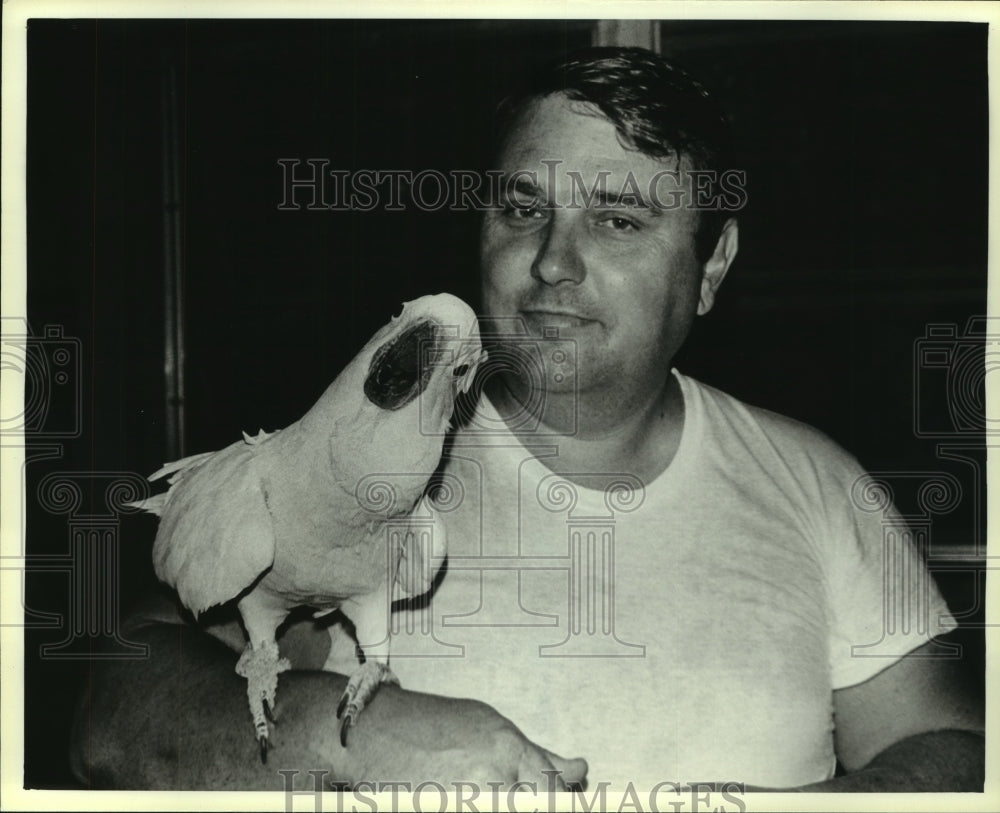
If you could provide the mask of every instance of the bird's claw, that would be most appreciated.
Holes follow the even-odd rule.
[[[356,710],[352,708],[342,717],[340,725],[340,738],[341,746],[346,749],[348,732],[354,726]]]
[[[350,686],[344,691],[337,708],[337,719],[341,720],[339,731],[341,746],[346,747],[348,731],[354,724],[357,714],[360,710],[358,704],[354,702],[356,691]]]
[[[391,683],[398,684],[398,678],[383,664],[373,661],[367,663],[351,676],[341,696],[337,709],[337,718],[341,720],[340,729],[341,746],[346,747],[348,732],[381,683]]]
[[[272,711],[279,674],[291,668],[288,659],[279,657],[277,645],[273,642],[264,641],[259,647],[255,648],[248,644],[236,665],[236,672],[247,680],[247,695],[251,714],[257,734],[262,764],[266,764],[268,748],[268,721],[275,723],[275,718]]]
[[[346,747],[348,731],[354,725],[357,715],[360,711],[361,707],[355,700],[357,690],[350,683],[345,689],[337,708],[337,719],[341,720],[339,731],[341,746]]]

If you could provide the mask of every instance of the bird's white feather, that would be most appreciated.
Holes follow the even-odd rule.
[[[201,459],[198,464],[184,469],[168,494],[169,510],[163,512],[153,550],[154,569],[159,578],[176,589],[182,602],[196,615],[213,606],[233,599],[252,584],[270,566],[274,556],[275,539],[263,484],[253,461],[255,447],[241,441]]]

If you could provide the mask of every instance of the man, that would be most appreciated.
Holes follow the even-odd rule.
[[[908,566],[884,571],[882,514],[863,502],[871,487],[852,458],[811,428],[736,401],[671,369],[695,316],[707,312],[737,252],[737,223],[719,204],[726,159],[724,122],[704,90],[680,70],[637,48],[586,52],[549,72],[505,109],[497,161],[502,180],[499,205],[485,213],[481,241],[484,323],[492,324],[494,372],[482,376],[482,398],[452,439],[446,471],[461,496],[448,511],[449,560],[430,601],[399,610],[393,666],[404,688],[384,687],[360,717],[345,750],[339,745],[334,709],[345,679],[316,669],[326,660],[330,638],[310,621],[292,625],[280,643],[298,669],[282,675],[270,762],[262,767],[247,728],[243,683],[233,670],[243,634],[223,610],[204,634],[155,602],[132,617],[126,635],[151,644],[149,660],[102,665],[78,715],[73,754],[76,775],[95,787],[284,788],[278,769],[298,770],[297,785],[310,787],[312,769],[343,781],[546,782],[546,771],[560,770],[561,781],[642,785],[711,781],[814,790],[981,790],[983,769],[981,716],[931,639],[955,626],[908,544],[891,550]],[[892,623],[915,611],[929,622],[901,635]],[[349,669],[354,652],[346,633],[333,641],[334,651]],[[712,171],[706,196],[693,171]],[[837,758],[847,774],[833,779]]]

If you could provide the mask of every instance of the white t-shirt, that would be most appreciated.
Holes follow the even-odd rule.
[[[626,471],[609,493],[556,476],[537,456],[558,453],[557,439],[541,437],[528,448],[508,433],[496,410],[484,397],[468,426],[456,434],[447,471],[453,509],[443,515],[448,535],[448,567],[429,605],[396,613],[391,666],[406,689],[484,700],[513,721],[530,739],[566,757],[584,756],[589,762],[589,786],[649,788],[660,782],[741,782],[778,788],[827,779],[834,774],[832,690],[861,683],[913,648],[956,626],[893,509],[882,504],[855,460],[814,428],[749,405],[675,372],[685,402],[685,425],[675,459],[653,482],[643,484]]]

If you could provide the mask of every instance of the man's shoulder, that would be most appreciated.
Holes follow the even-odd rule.
[[[843,466],[853,472],[861,469],[856,458],[822,430],[795,418],[742,400],[718,388],[685,376],[686,389],[699,399],[703,418],[714,437],[724,437],[729,431],[750,446],[767,448],[787,459],[804,458],[823,461],[825,465]]]

